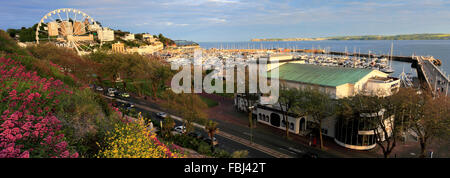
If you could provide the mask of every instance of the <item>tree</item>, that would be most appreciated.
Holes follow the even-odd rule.
[[[165,47],[166,46],[167,46],[175,44],[175,43],[174,41],[170,39],[165,37],[164,35],[160,34],[158,36],[159,41],[163,43]]]
[[[210,136],[211,142],[211,147],[214,148],[214,136],[218,131],[219,133],[219,128],[217,127],[218,123],[213,121],[209,120],[205,126],[205,129],[208,134],[209,138]]]
[[[417,135],[421,149],[420,157],[425,157],[425,154],[428,143],[434,138],[444,138],[448,137],[449,121],[448,123],[450,103],[447,96],[439,95],[434,96],[429,92],[419,93],[413,89],[402,89],[397,94],[393,96],[397,103],[397,107],[402,111],[397,115],[397,119],[401,119],[402,123],[402,131],[406,131],[409,129]],[[407,125],[404,128],[403,125]]]
[[[172,73],[170,69],[170,68],[160,64],[156,65],[155,65],[154,69],[151,72],[151,78],[152,82],[151,83],[153,92],[153,96],[156,98],[157,91],[158,89],[163,87],[166,81],[167,80],[171,77]]]
[[[15,38],[16,34],[17,34],[21,31],[17,29],[7,29],[8,34],[9,32],[10,37]]]
[[[197,95],[191,94],[181,94],[182,106],[181,111],[184,121],[184,125],[186,128],[186,133],[192,132],[193,128],[193,122],[197,121],[198,122],[203,123],[207,118],[206,112],[205,114],[204,111],[207,107],[207,106]]]
[[[169,115],[168,117],[164,119],[163,124],[163,126],[161,130],[163,135],[165,136],[163,137],[169,137],[171,134],[172,127],[173,129],[175,125],[175,122],[173,118]]]
[[[444,140],[448,140],[450,132],[450,98],[442,94],[438,94],[433,97],[428,96],[426,99],[424,109],[424,115],[425,117],[418,121],[418,124],[415,124],[412,130],[419,134],[420,131],[424,132],[419,135],[419,140],[421,147],[421,157],[425,157],[425,154],[428,143],[432,140],[436,138],[443,138]]]
[[[394,117],[402,114],[402,110],[396,106],[397,101],[392,97],[382,97],[363,94],[365,93],[361,93],[352,98],[354,106],[356,110],[357,116],[364,114],[372,116],[371,118],[367,120],[370,124],[375,126],[373,129],[377,144],[382,150],[384,157],[388,158],[396,146],[402,128],[402,124]]]
[[[166,108],[176,114],[179,114],[184,120],[183,124],[186,128],[186,134],[193,130],[193,123],[196,122],[200,124],[205,124],[208,116],[204,111],[208,108],[207,106],[199,96],[194,94],[184,94],[186,93],[176,94],[170,90],[166,90],[163,94],[163,100],[162,107]]]
[[[318,91],[308,88],[298,90],[298,101],[301,105],[301,107],[298,107],[295,112],[303,115],[307,115],[311,117],[314,121],[318,123],[316,128],[319,130],[320,144],[320,148],[323,149],[322,126],[322,122],[325,118],[333,115],[334,113],[333,103],[329,96]]]
[[[282,110],[283,119],[285,123],[286,136],[288,139],[289,135],[289,127],[288,114],[294,111],[296,109],[294,108],[298,106],[298,101],[297,97],[299,93],[298,89],[294,88],[287,88],[286,86],[282,85],[280,89],[280,95],[278,101],[281,112]]]

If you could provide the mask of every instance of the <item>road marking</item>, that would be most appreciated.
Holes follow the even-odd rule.
[[[291,151],[283,148],[279,148],[279,149],[289,152],[293,154],[298,154],[296,153]]]
[[[298,153],[305,153],[303,151],[290,147],[288,149]]]

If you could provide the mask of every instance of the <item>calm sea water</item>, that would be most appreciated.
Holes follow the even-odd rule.
[[[343,41],[309,41],[287,42],[199,42],[199,45],[203,48],[214,48],[235,49],[262,48],[266,49],[277,48],[316,49],[324,49],[332,51],[343,52],[346,50],[351,53],[355,51],[367,54],[369,52],[377,54],[390,54],[391,43],[393,42],[394,46],[393,54],[399,56],[411,56],[412,54],[424,56],[433,56],[442,61],[441,71],[442,70],[450,74],[450,40],[400,40],[396,41],[386,40],[365,40]],[[411,64],[407,63],[394,61],[392,65],[396,72],[391,75],[397,76],[404,70],[408,73],[412,73],[413,75],[417,75],[415,71],[410,68]]]

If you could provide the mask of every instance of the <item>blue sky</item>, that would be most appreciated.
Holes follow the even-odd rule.
[[[162,33],[173,39],[182,39],[200,42],[213,41],[247,41],[253,38],[323,37],[332,36],[381,34],[383,35],[419,33],[450,33],[450,0],[386,0],[366,1],[336,0],[188,0],[34,0],[1,0],[0,13],[0,29],[27,27],[37,22],[49,11],[60,8],[75,8],[85,12],[105,26],[135,33],[147,32],[153,34]]]

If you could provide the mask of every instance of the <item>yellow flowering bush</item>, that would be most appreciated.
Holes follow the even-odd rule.
[[[99,152],[98,157],[101,158],[180,158],[184,157],[182,150],[178,146],[172,145],[172,150],[164,144],[159,141],[155,134],[148,130],[144,120],[140,113],[138,119],[132,122],[126,123],[116,124],[115,130],[112,132],[108,132],[106,138],[106,147]]]

